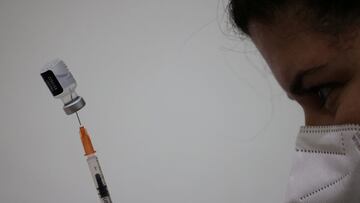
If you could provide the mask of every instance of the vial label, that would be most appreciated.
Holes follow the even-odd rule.
[[[47,71],[41,74],[41,75],[46,84],[50,90],[53,96],[55,96],[60,95],[63,91],[63,89],[53,72],[50,70]]]

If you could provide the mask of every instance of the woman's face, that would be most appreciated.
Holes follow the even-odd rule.
[[[355,32],[348,32],[341,35],[337,38],[333,36],[308,29],[309,26],[290,18],[282,18],[286,20],[278,20],[271,24],[265,24],[255,21],[250,22],[249,27],[250,36],[256,46],[267,62],[275,77],[291,99],[296,100],[303,108],[305,115],[305,121],[306,125],[327,125],[351,123],[356,123],[360,124],[360,38],[353,34]]]

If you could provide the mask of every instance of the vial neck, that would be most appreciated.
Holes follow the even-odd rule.
[[[68,94],[63,96],[61,99],[64,104],[64,105],[68,104],[74,100],[78,98],[78,96],[76,92],[74,91],[73,91]]]

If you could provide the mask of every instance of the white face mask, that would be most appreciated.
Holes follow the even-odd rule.
[[[298,203],[302,202],[311,203],[360,203],[360,125],[339,125],[337,126],[302,127],[296,141],[296,149],[286,195],[286,203]]]

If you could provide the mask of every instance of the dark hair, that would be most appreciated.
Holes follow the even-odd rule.
[[[245,34],[249,35],[248,25],[251,20],[255,20],[264,23],[272,23],[275,18],[281,13],[291,8],[294,8],[293,12],[300,13],[304,17],[309,19],[314,29],[333,34],[338,34],[350,25],[360,24],[359,22],[360,16],[360,0],[230,0],[229,8],[229,12],[231,20],[236,27]]]

